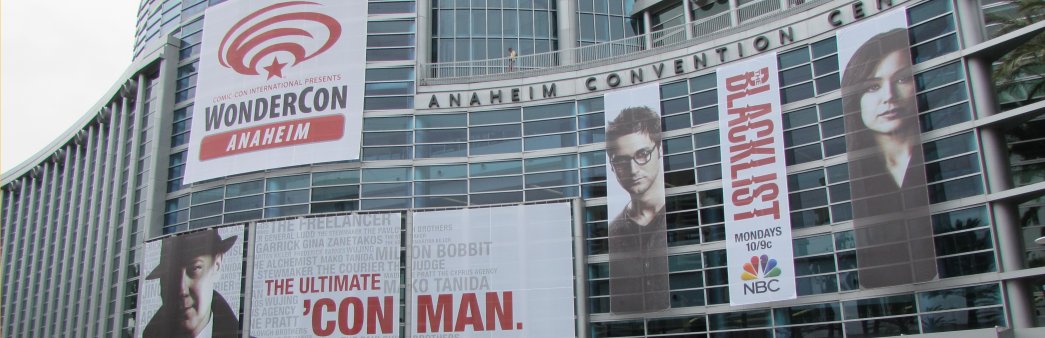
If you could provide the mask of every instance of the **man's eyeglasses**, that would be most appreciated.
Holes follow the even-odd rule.
[[[629,167],[631,161],[640,166],[648,164],[653,158],[653,154],[657,152],[659,145],[656,145],[651,148],[644,148],[637,151],[631,156],[624,155],[611,157],[610,161],[614,170],[622,170]]]

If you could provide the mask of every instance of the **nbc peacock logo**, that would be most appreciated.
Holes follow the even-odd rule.
[[[781,274],[781,270],[777,265],[777,261],[771,258],[767,255],[764,254],[760,256],[752,256],[749,262],[744,264],[741,276],[742,280],[747,281],[755,280],[761,278],[767,278],[776,277]]]
[[[741,278],[744,282],[744,294],[756,294],[779,291],[778,283],[778,279],[774,278],[780,276],[782,272],[776,260],[764,254],[760,256],[752,256],[749,262],[744,263]]]

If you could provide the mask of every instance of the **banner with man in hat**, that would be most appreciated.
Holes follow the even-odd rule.
[[[241,276],[243,256],[243,225],[184,234],[146,243],[142,266],[148,274],[140,281],[137,337],[163,338],[168,337],[238,337],[241,290]]]

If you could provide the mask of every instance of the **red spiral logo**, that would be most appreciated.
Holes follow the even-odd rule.
[[[258,65],[272,54],[271,64],[263,67],[268,73],[268,78],[282,77],[282,69],[288,64],[279,60],[279,55],[290,55],[293,59],[291,66],[299,64],[324,52],[334,45],[340,37],[342,28],[337,20],[321,13],[304,11],[287,11],[289,7],[303,5],[319,5],[318,3],[306,1],[290,1],[272,5],[258,10],[240,20],[230,28],[221,41],[218,52],[219,64],[243,75],[259,75]],[[319,41],[325,35],[327,40]]]

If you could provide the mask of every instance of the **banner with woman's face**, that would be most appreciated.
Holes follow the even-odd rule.
[[[841,81],[842,101],[845,118],[854,232],[861,288],[881,287],[927,281],[936,278],[936,264],[928,206],[928,197],[916,99],[916,85],[913,74],[905,8],[900,7],[837,31],[838,56],[842,77]]]

